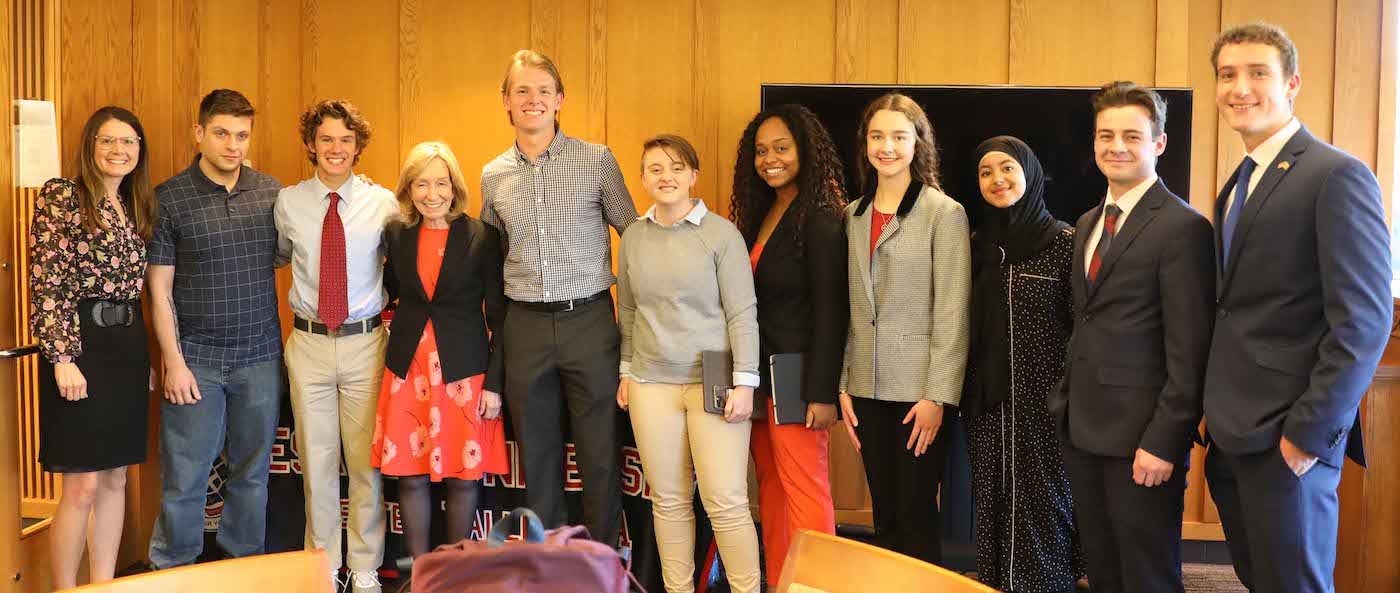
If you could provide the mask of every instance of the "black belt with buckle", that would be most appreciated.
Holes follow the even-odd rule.
[[[567,312],[572,311],[576,308],[599,300],[610,295],[608,290],[603,290],[590,296],[562,301],[548,302],[510,301],[514,304],[533,311],[550,313]]]
[[[131,302],[125,301],[112,301],[92,299],[91,317],[94,324],[99,327],[130,326],[135,318],[135,308]]]
[[[377,313],[375,316],[354,322],[346,322],[333,330],[323,323],[307,320],[298,316],[294,318],[294,328],[305,332],[333,337],[340,337],[356,335],[369,332],[382,325],[382,319]]]

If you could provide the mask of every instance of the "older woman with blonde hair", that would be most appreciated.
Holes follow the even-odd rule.
[[[504,473],[506,466],[503,432],[500,417],[503,370],[498,335],[505,313],[500,238],[496,229],[465,213],[470,198],[457,159],[446,143],[424,142],[410,150],[395,191],[403,216],[386,228],[385,282],[391,303],[397,302],[386,355],[386,364],[372,446],[372,462],[385,476],[397,476],[404,533],[410,555],[417,556],[430,551],[431,482],[448,482],[447,540],[467,538],[479,499],[480,480],[484,473]],[[437,341],[439,333],[453,339]]]

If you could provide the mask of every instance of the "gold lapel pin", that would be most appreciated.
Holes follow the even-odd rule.
[[[1290,163],[1286,161],[1279,163],[1278,168],[1282,170],[1287,171],[1290,167]]]

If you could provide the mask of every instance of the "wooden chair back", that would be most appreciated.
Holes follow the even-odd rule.
[[[959,574],[931,564],[874,546],[851,540],[800,528],[793,539],[777,589],[778,593],[884,593],[889,592],[912,593],[996,593],[994,590]]]
[[[324,550],[313,550],[244,557],[145,573],[67,590],[73,593],[334,593],[330,578],[330,568]]]

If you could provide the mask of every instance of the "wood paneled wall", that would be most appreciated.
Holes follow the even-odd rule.
[[[387,187],[395,184],[402,155],[416,142],[440,138],[454,146],[475,193],[478,169],[513,141],[497,93],[509,54],[528,46],[550,54],[562,70],[566,91],[561,119],[565,132],[613,147],[640,210],[651,204],[635,175],[642,140],[657,132],[686,134],[700,150],[702,169],[698,191],[711,208],[726,213],[737,139],[745,123],[759,108],[759,82],[804,82],[1093,86],[1117,79],[1196,89],[1192,138],[1170,139],[1193,144],[1191,203],[1204,212],[1243,152],[1233,133],[1217,121],[1209,52],[1221,27],[1261,18],[1286,27],[1299,47],[1304,81],[1296,112],[1313,133],[1375,165],[1381,153],[1381,177],[1390,179],[1390,134],[1378,132],[1381,116],[1382,17],[1393,18],[1397,0],[784,0],[756,3],[739,0],[536,0],[508,5],[480,0],[109,0],[103,2],[63,1],[62,114],[64,146],[72,146],[83,120],[96,108],[108,102],[131,107],[145,123],[158,180],[187,165],[194,152],[191,130],[199,97],[215,87],[239,88],[259,107],[252,154],[255,166],[290,184],[310,174],[297,133],[296,116],[310,101],[345,97],[357,103],[375,128],[359,169]],[[1202,485],[1200,450],[1194,460],[1187,504],[1188,537],[1219,537],[1218,520]],[[838,484],[838,502],[864,500],[860,484]],[[149,477],[140,486],[145,509],[159,494]],[[148,535],[153,514],[141,515],[140,543]],[[834,446],[849,447],[838,430]]]

